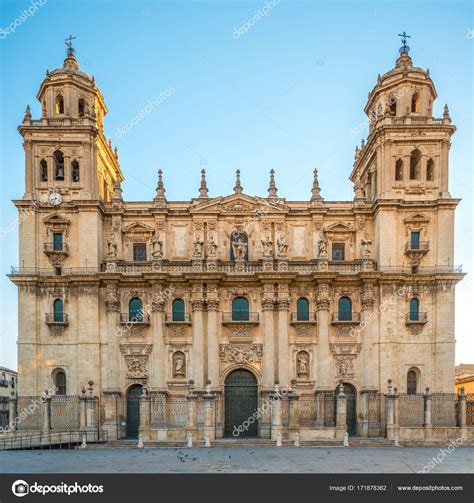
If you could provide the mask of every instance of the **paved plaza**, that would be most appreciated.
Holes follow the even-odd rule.
[[[474,473],[474,447],[461,447],[448,454],[442,454],[441,447],[362,448],[332,448],[196,448],[184,449],[164,448],[126,449],[96,448],[81,450],[5,451],[0,453],[0,473],[419,473],[435,456],[442,460],[429,473]]]

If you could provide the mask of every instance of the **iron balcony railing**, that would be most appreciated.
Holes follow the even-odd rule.
[[[332,323],[359,323],[360,321],[360,313],[356,312],[342,312],[340,313],[336,312],[332,314]]]
[[[425,253],[429,251],[429,241],[421,241],[417,243],[413,243],[410,241],[406,243],[405,248],[405,252],[408,253]]]
[[[317,319],[316,318],[316,313],[312,312],[292,312],[290,317],[291,323],[316,323]]]
[[[170,324],[190,324],[191,322],[191,314],[187,313],[166,313],[165,316],[165,323]]]
[[[52,324],[67,325],[68,323],[68,316],[66,313],[62,312],[58,312],[54,313],[45,313],[45,320],[47,324]]]
[[[410,312],[406,314],[406,323],[409,324],[422,324],[427,323],[428,319],[427,318],[427,312]]]
[[[222,312],[222,323],[259,323],[259,312]]]
[[[67,243],[63,242],[64,243],[44,243],[44,251],[50,253],[55,253],[53,252],[60,253],[69,253],[69,248]]]
[[[120,323],[125,324],[129,323],[140,324],[150,324],[150,317],[148,313],[142,312],[134,312],[130,313],[126,312],[124,313],[120,313]]]

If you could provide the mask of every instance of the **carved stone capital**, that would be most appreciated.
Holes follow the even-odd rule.
[[[274,308],[274,300],[272,297],[271,299],[267,298],[266,299],[262,299],[262,309],[265,310],[273,310]]]
[[[316,300],[316,304],[317,310],[329,310],[330,306],[330,300],[327,298],[323,298],[317,298]]]
[[[217,311],[219,307],[219,301],[220,300],[211,298],[212,299],[207,299],[206,305],[208,310],[215,310]]]
[[[196,311],[203,310],[205,305],[205,302],[203,298],[200,298],[196,299],[192,299],[191,302],[191,306],[193,311]]]

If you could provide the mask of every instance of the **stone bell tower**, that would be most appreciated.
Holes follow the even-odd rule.
[[[378,208],[376,219],[376,259],[380,267],[415,267],[453,264],[453,244],[454,210],[458,201],[451,198],[448,185],[450,139],[456,128],[452,124],[446,104],[442,118],[433,117],[432,109],[437,93],[429,72],[413,65],[404,33],[402,46],[394,68],[378,78],[375,86],[370,93],[364,110],[368,117],[369,134],[366,142],[356,149],[354,167],[350,177],[355,187],[356,203],[374,205]]]
[[[69,38],[67,56],[62,67],[50,72],[46,70],[46,76],[40,87],[37,97],[41,105],[41,119],[36,120],[32,119],[30,107],[27,107],[24,118],[19,130],[24,139],[25,157],[25,190],[24,199],[38,199],[52,191],[60,193],[63,201],[82,200],[101,200],[106,202],[111,200],[116,178],[120,181],[123,177],[120,171],[117,152],[105,138],[103,128],[103,120],[107,112],[102,93],[96,85],[94,78],[81,71]]]

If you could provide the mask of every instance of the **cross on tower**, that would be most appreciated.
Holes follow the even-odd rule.
[[[399,49],[400,54],[407,53],[407,55],[410,49],[410,48],[407,44],[407,38],[411,38],[411,36],[407,35],[405,31],[404,30],[402,34],[398,34],[399,37],[401,37],[403,46]]]
[[[65,43],[67,47],[67,55],[69,56],[73,56],[75,51],[72,46],[72,40],[76,39],[76,37],[72,37],[72,35],[70,35],[69,38],[65,39]]]

